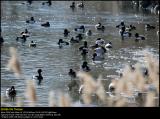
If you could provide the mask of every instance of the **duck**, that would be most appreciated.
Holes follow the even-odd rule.
[[[30,31],[29,33],[28,29],[24,29],[26,30],[23,32],[21,32],[22,37],[24,35],[27,37],[29,37]]]
[[[149,24],[146,24],[145,27],[146,30],[156,29],[154,28],[156,27]]]
[[[83,39],[82,34],[78,34],[75,38],[75,39],[80,41],[81,40]]]
[[[93,53],[92,57],[93,55],[92,60],[95,61],[101,61],[105,58],[104,57],[100,56],[97,55],[97,53]]]
[[[70,8],[74,9],[75,7],[75,2],[72,2],[71,6],[70,4]]]
[[[35,22],[34,17],[32,17],[28,20],[26,20],[26,23],[34,24]]]
[[[64,29],[64,34],[63,32],[65,38],[66,37],[67,37],[70,32],[68,29]]]
[[[4,40],[2,36],[0,36],[0,44],[2,45],[4,42]]]
[[[97,44],[99,45],[97,46],[102,46],[106,43],[105,42],[102,38],[97,38],[96,42],[94,43]]]
[[[126,31],[129,31],[136,30],[136,27],[132,25],[128,25],[130,26],[126,27]]]
[[[145,40],[145,37],[143,35],[139,35],[137,32],[135,35],[135,39],[136,41],[141,40]]]
[[[21,37],[17,37],[16,40],[18,43],[19,39],[20,38],[22,43],[25,43],[27,39],[26,35],[22,35]]]
[[[94,45],[96,46],[94,50],[97,55],[98,56],[103,57],[106,52],[106,49],[102,46],[98,46],[98,44]]]
[[[83,52],[80,54],[83,55],[83,56],[87,54],[88,52],[88,50],[87,41],[84,41],[84,46],[82,46],[78,49]]]
[[[84,6],[83,2],[80,3],[79,4],[78,2],[77,7],[82,8],[84,8]]]
[[[68,73],[68,74],[71,78],[72,79],[76,78],[76,72],[72,69],[70,69]]]
[[[90,69],[87,62],[85,60],[81,66],[81,70],[86,71],[84,72],[88,72],[92,69]]]
[[[105,28],[99,21],[99,23],[95,25],[95,27],[97,30],[101,30],[104,31],[105,29]]]
[[[61,46],[68,45],[69,45],[69,43],[65,41],[62,40],[64,39],[59,39],[58,43],[57,43],[61,49],[63,47]]]
[[[46,27],[50,27],[50,23],[48,22],[41,24],[41,26]]]
[[[92,35],[92,31],[90,30],[89,29],[86,33],[86,36],[91,36]]]
[[[36,47],[36,43],[34,41],[31,41],[30,45],[29,43],[29,47],[34,47],[35,48]]]
[[[120,28],[121,30],[121,27],[125,27],[125,26],[124,22],[121,22],[120,24],[116,26],[116,28]]]
[[[132,35],[133,34],[127,31],[125,31],[121,29],[120,28],[119,33],[122,37],[131,37]]]
[[[38,80],[38,84],[40,85],[42,80],[43,80],[43,77],[41,73],[42,73],[42,69],[39,69],[37,70],[38,74],[37,76],[33,76],[32,80],[33,79],[36,80],[34,79]]]
[[[46,5],[51,6],[52,5],[52,1],[50,0],[46,1],[48,2],[43,2],[42,5]]]
[[[85,28],[84,25],[81,25],[80,27],[73,29],[77,32],[84,33],[85,32]]]
[[[11,100],[15,100],[14,99],[16,95],[16,91],[14,86],[11,86],[11,88],[6,89],[6,97],[11,98]]]
[[[112,48],[112,43],[110,42],[106,44],[105,47],[106,49],[111,48]]]
[[[70,41],[70,43],[79,43],[79,40],[74,38],[73,36]]]

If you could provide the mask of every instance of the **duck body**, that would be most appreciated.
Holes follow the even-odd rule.
[[[112,48],[112,43],[110,42],[106,44],[105,47],[106,49],[111,48]]]
[[[41,26],[46,27],[50,27],[50,23],[48,22],[41,24]]]
[[[85,32],[85,28],[83,24],[82,26],[79,27],[74,29],[76,32],[83,33]]]
[[[156,27],[149,24],[146,24],[145,27],[146,30],[156,29],[154,28]]]
[[[69,45],[69,43],[65,41],[62,40],[64,39],[59,39],[58,43],[56,44],[58,44],[60,48],[64,46]]]
[[[98,44],[98,46],[102,46],[106,43],[105,42],[102,38],[98,38],[95,43],[96,44]]]
[[[80,3],[79,4],[78,2],[77,7],[82,8],[84,8],[84,6],[83,2]]]
[[[119,32],[119,34],[123,37],[131,37],[132,35],[130,32],[126,31],[124,31],[120,29]]]
[[[87,72],[91,71],[90,70],[90,69],[87,62],[85,60],[81,66],[81,70]]]
[[[26,20],[26,23],[34,24],[35,22],[34,17],[32,17],[28,20]]]
[[[105,58],[104,57],[103,55],[98,55],[95,53],[94,52],[92,59],[94,62],[97,61],[101,61]]]
[[[11,98],[11,100],[15,100],[14,99],[16,95],[16,91],[13,85],[11,88],[6,89],[6,97]]]
[[[31,42],[29,45],[29,47],[34,47],[35,48],[36,47],[36,43],[32,41]]]
[[[69,73],[68,71],[68,75],[72,78],[70,79],[76,78],[76,73],[73,69],[70,69]]]
[[[38,82],[39,80],[38,85],[40,85],[42,80],[43,80],[43,77],[41,73],[43,71],[40,69],[38,69],[37,73],[38,71],[38,75],[32,77],[33,80],[38,80]]]
[[[137,41],[141,40],[145,40],[145,37],[143,35],[139,35],[137,32],[135,35],[135,40]]]
[[[106,28],[102,25],[100,24],[102,23],[99,23],[95,25],[95,28],[98,30],[100,30],[104,31],[105,29]]]
[[[92,35],[92,31],[90,30],[89,29],[86,33],[86,36],[91,36]]]

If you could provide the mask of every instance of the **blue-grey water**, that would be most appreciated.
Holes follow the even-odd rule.
[[[73,12],[69,7],[72,2],[66,1],[53,1],[51,6],[42,6],[42,1],[34,1],[32,5],[21,4],[24,1],[1,1],[1,21],[2,35],[5,41],[4,45],[1,48],[1,96],[5,96],[5,90],[11,86],[14,85],[17,91],[17,97],[25,97],[24,93],[26,86],[26,84],[24,80],[16,78],[12,72],[6,69],[7,63],[10,58],[9,47],[13,46],[17,48],[18,53],[20,60],[23,73],[28,80],[29,80],[33,77],[31,76],[36,74],[38,68],[42,68],[43,72],[42,73],[44,79],[41,86],[36,86],[36,92],[38,99],[37,106],[48,106],[48,94],[50,90],[57,92],[58,89],[64,92],[68,92],[67,86],[70,81],[70,77],[67,75],[70,68],[72,68],[78,72],[83,61],[80,53],[78,49],[83,43],[86,39],[89,45],[93,45],[97,37],[101,37],[106,41],[111,41],[114,47],[105,54],[105,59],[102,63],[98,64],[94,64],[91,59],[92,54],[90,50],[87,59],[87,60],[91,69],[91,73],[96,79],[100,74],[105,79],[113,79],[119,77],[119,72],[123,69],[126,64],[134,64],[138,62],[144,64],[143,59],[143,51],[148,51],[154,54],[155,58],[159,58],[159,36],[157,35],[157,31],[159,28],[159,16],[146,11],[142,11],[139,9],[134,8],[127,2],[125,3],[121,1],[84,1],[85,6],[83,10],[80,8],[76,8]],[[59,38],[67,40],[68,42],[71,37],[76,35],[73,31],[74,28],[81,25],[84,25],[88,31],[89,28],[93,31],[93,35],[88,37],[87,36],[78,44],[71,44],[61,49],[60,50],[57,44]],[[118,30],[114,27],[119,24],[123,20],[127,25],[132,24],[136,26],[137,30],[132,32],[133,34],[136,32],[145,36],[146,40],[138,42],[134,42],[134,37],[128,38],[122,41],[119,35]],[[27,28],[31,35],[27,40],[24,46],[16,42],[16,37]],[[95,30],[94,25],[98,23],[98,22],[102,22],[103,26],[104,24],[107,29],[103,32]],[[156,29],[147,31],[143,28],[146,23],[156,26]],[[30,18],[33,15],[37,23],[33,24],[29,24],[25,23],[26,19]],[[66,27],[68,29],[72,32],[68,38],[64,38],[63,31]],[[29,44],[31,40],[37,41],[37,48],[29,48]],[[49,21],[51,26],[49,28],[41,27],[41,23],[45,22]],[[15,102],[6,102],[11,106],[15,106]],[[75,101],[78,99],[75,95],[71,95]],[[107,89],[107,82],[104,87]]]

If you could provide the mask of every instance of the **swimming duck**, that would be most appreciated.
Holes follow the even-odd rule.
[[[85,28],[84,25],[81,25],[80,27],[73,29],[77,32],[83,33],[82,32],[84,33],[85,32]]]
[[[78,2],[77,7],[82,8],[84,8],[84,6],[83,2],[80,3],[79,4]]]
[[[98,30],[102,30],[102,31],[106,28],[100,23],[99,23],[95,25],[95,28]]]
[[[122,37],[131,37],[132,35],[133,34],[127,31],[123,31],[125,30],[121,29],[120,28],[119,33]]]
[[[110,42],[106,44],[105,46],[106,50],[108,48],[112,48],[112,43]]]
[[[68,45],[69,45],[69,43],[65,41],[62,40],[64,39],[59,39],[58,43],[57,43],[61,49],[63,47],[61,46]]]
[[[125,27],[125,26],[124,22],[121,22],[120,24],[116,26],[116,28],[120,28],[121,30],[121,27]]]
[[[29,33],[27,29],[26,28],[24,32],[21,32],[22,37],[24,35],[27,37],[29,37],[30,31]]]
[[[81,51],[82,51],[81,55],[85,55],[89,52],[88,51],[87,41],[84,41],[84,46],[82,46],[78,49]]]
[[[36,43],[34,41],[31,41],[30,45],[29,43],[29,47],[34,47],[35,48],[36,47]]]
[[[80,41],[81,40],[83,39],[82,34],[78,34],[75,38],[75,39]]]
[[[129,27],[126,27],[126,31],[129,31],[136,30],[136,27],[132,25],[129,25]]]
[[[97,46],[101,46],[105,44],[105,41],[101,38],[97,38],[96,42],[94,43],[97,44],[99,45]]]
[[[34,17],[31,17],[30,20],[26,20],[26,23],[31,23],[31,24],[35,23]]]
[[[20,41],[23,43],[25,43],[27,39],[26,40],[26,35],[22,35],[22,37],[18,37],[16,39],[17,43],[19,40],[19,38],[23,40]]]
[[[91,70],[90,69],[87,62],[85,60],[81,66],[81,68],[82,70],[87,72]]]
[[[6,89],[6,96],[11,98],[11,100],[15,100],[14,99],[16,95],[16,91],[14,86],[13,86],[10,88]]]
[[[136,41],[141,40],[145,40],[145,37],[143,35],[139,35],[137,32],[135,35],[136,40],[135,38]]]
[[[103,58],[105,53],[106,53],[106,49],[102,46],[98,46],[98,48],[96,45],[95,52],[97,55],[98,56]]]
[[[94,61],[102,61],[104,58],[105,57],[97,56],[96,52],[95,54],[94,52],[92,59]]]
[[[63,32],[65,38],[66,37],[67,37],[70,32],[68,29],[64,29],[64,34]]]
[[[33,79],[35,79],[39,81],[38,83],[40,86],[42,79],[43,81],[43,77],[41,73],[42,73],[42,70],[40,69],[38,69],[37,73],[38,71],[38,75],[37,76],[33,76]]]
[[[74,38],[73,36],[70,41],[70,43],[79,43],[79,40]]]
[[[41,24],[41,26],[46,27],[50,27],[50,23],[48,22]]]
[[[92,31],[90,30],[89,29],[86,33],[86,36],[91,36],[92,35]]]
[[[70,4],[70,8],[74,9],[75,7],[75,2],[72,2],[71,6]]]
[[[149,24],[146,24],[145,27],[146,30],[156,29],[154,28],[156,27]]]
[[[52,1],[50,0],[46,1],[48,2],[43,2],[42,5],[46,5],[51,6],[52,5]]]
[[[70,79],[76,78],[76,72],[72,69],[70,69],[68,73],[68,75],[72,78]]]

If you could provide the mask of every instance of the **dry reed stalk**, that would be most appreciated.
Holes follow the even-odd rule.
[[[92,97],[90,96],[94,93],[95,93],[97,85],[96,87],[96,81],[94,81],[94,80],[89,74],[82,72],[78,72],[77,75],[81,80],[82,78],[82,80],[84,87],[82,91],[83,95],[82,94],[82,98],[85,104],[90,104],[92,99],[91,100]]]
[[[103,102],[105,101],[106,97],[106,95],[104,87],[102,84],[102,80],[101,82],[102,78],[101,76],[100,76],[97,81],[97,88],[96,93],[99,99]]]
[[[57,106],[64,107],[70,107],[72,103],[71,100],[70,96],[68,94],[60,93],[59,96],[59,105]]]
[[[56,107],[55,97],[54,99],[55,95],[56,94],[52,91],[50,91],[49,94],[48,103],[49,101],[49,106],[52,107]]]
[[[10,70],[14,72],[16,77],[20,77],[21,75],[21,69],[20,62],[17,55],[17,51],[16,48],[12,47],[10,47],[10,53],[11,57],[9,61],[8,60],[8,65],[7,66],[9,69]]]
[[[143,106],[148,107],[152,107],[156,106],[154,96],[155,98],[155,93],[151,92],[148,92],[147,96],[146,97],[145,105]]]
[[[18,97],[16,101],[17,108],[18,107],[23,107],[23,105],[22,98]]]
[[[28,100],[29,102],[30,100],[29,106],[35,106],[35,103],[37,100],[35,86],[35,84],[33,80],[27,80],[27,85],[26,92],[26,96]]]

